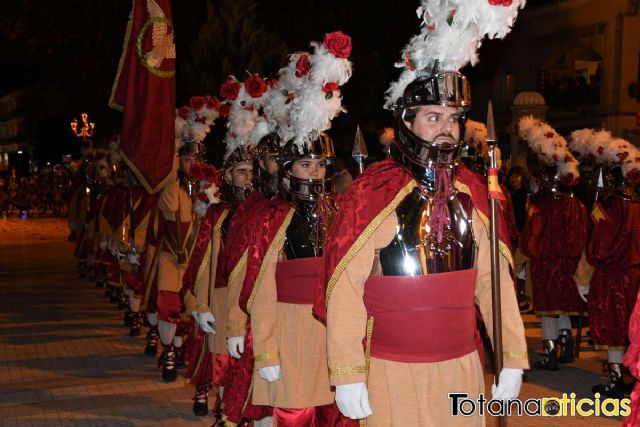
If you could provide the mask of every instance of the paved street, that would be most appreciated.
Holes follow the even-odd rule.
[[[122,325],[122,312],[116,310],[90,282],[76,277],[72,255],[72,245],[66,242],[66,224],[61,220],[43,219],[23,221],[16,220],[0,221],[0,426],[109,426],[210,426],[211,418],[199,419],[191,415],[192,389],[181,380],[168,384],[161,381],[154,359],[143,355],[143,336],[131,339]],[[579,398],[588,397],[590,386],[600,381],[600,363],[605,354],[591,351],[585,345],[581,360],[555,372],[529,371],[521,398],[560,396],[564,392],[575,392]],[[521,417],[509,419],[509,426],[618,426],[621,421],[602,417],[570,417],[559,419]],[[534,316],[525,316],[530,349],[540,349],[539,320]],[[495,419],[489,419],[487,425],[495,425]]]

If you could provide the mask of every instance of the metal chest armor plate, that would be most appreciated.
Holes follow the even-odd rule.
[[[450,226],[445,227],[442,241],[438,243],[436,234],[430,230],[429,221],[433,206],[433,198],[429,195],[423,194],[420,188],[416,188],[396,209],[398,223],[395,236],[389,245],[379,251],[378,257],[382,270],[382,275],[389,276],[400,276],[423,275],[456,271],[473,268],[475,260],[476,248],[471,225],[471,205],[467,195],[455,194],[448,201],[451,222]]]
[[[284,254],[288,260],[321,256],[328,233],[329,228],[335,216],[337,210],[332,198],[324,198],[317,201],[299,200],[294,200],[295,211],[285,234]]]

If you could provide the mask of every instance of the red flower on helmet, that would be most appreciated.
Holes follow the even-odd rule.
[[[267,90],[267,86],[264,80],[260,76],[256,75],[253,75],[247,79],[244,83],[245,89],[248,94],[253,98],[258,98],[262,96]]]
[[[332,92],[338,89],[339,89],[340,86],[335,82],[327,82],[329,83],[325,83],[321,90],[325,93]]]
[[[331,54],[338,58],[343,58],[345,59],[349,57],[352,49],[352,41],[351,37],[345,34],[340,31],[330,33],[326,33],[324,39],[323,44]]]
[[[495,6],[504,6],[506,7],[511,6],[512,2],[512,0],[488,0],[489,4]]]
[[[226,82],[221,85],[220,90],[220,96],[226,99],[233,100],[237,99],[239,92],[241,88],[241,84],[236,80],[230,77]]]
[[[604,151],[604,147],[602,146],[598,146],[597,151],[597,152],[599,155],[603,155]]]
[[[622,153],[618,153],[617,156],[621,161],[624,161],[629,155],[629,153],[627,152],[620,152]]]
[[[222,103],[219,110],[220,112],[220,116],[223,118],[228,118],[230,113],[230,105],[226,103]]]
[[[190,99],[189,103],[192,108],[196,111],[200,110],[206,103],[206,99],[204,97],[198,96],[194,96]]]
[[[552,132],[548,132],[544,134],[544,136],[550,139],[554,137],[555,135],[556,134]]]
[[[188,117],[190,113],[190,108],[187,106],[181,106],[178,111],[178,115],[183,119],[186,120]]]
[[[208,109],[212,109],[219,110],[221,104],[219,100],[214,96],[208,96],[206,97],[207,107]]]
[[[640,184],[640,170],[636,169],[633,169],[626,174],[626,179],[629,183],[630,184],[635,186],[636,185]]]
[[[309,56],[305,54],[306,55],[301,55],[298,59],[296,63],[296,71],[295,76],[299,78],[303,77],[303,76],[307,75],[311,68],[311,64],[309,60]]]

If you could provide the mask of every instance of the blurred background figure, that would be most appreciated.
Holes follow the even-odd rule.
[[[353,181],[353,178],[351,174],[347,169],[345,160],[341,158],[336,158],[335,165],[336,172],[334,180],[335,182],[335,189],[338,194],[344,194]]]

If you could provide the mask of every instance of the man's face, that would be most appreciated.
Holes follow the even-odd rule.
[[[326,175],[326,169],[327,163],[325,159],[319,159],[303,158],[293,162],[291,173],[294,177],[301,179],[324,179]]]
[[[278,170],[278,163],[276,162],[277,154],[273,153],[270,153],[265,156],[259,160],[260,166],[268,173],[273,176],[277,174]]]
[[[192,164],[197,163],[197,159],[193,156],[181,156],[180,159],[180,168],[182,172],[188,175],[190,171]]]
[[[251,181],[253,177],[253,165],[249,162],[239,162],[232,168],[231,175],[231,185],[237,187],[242,187],[247,188],[251,187]]]
[[[415,119],[412,123],[405,120],[404,123],[416,136],[426,141],[433,142],[439,145],[444,144],[450,145],[457,144],[460,138],[460,124],[461,112],[459,108],[436,105],[417,106],[414,110],[416,114]]]

